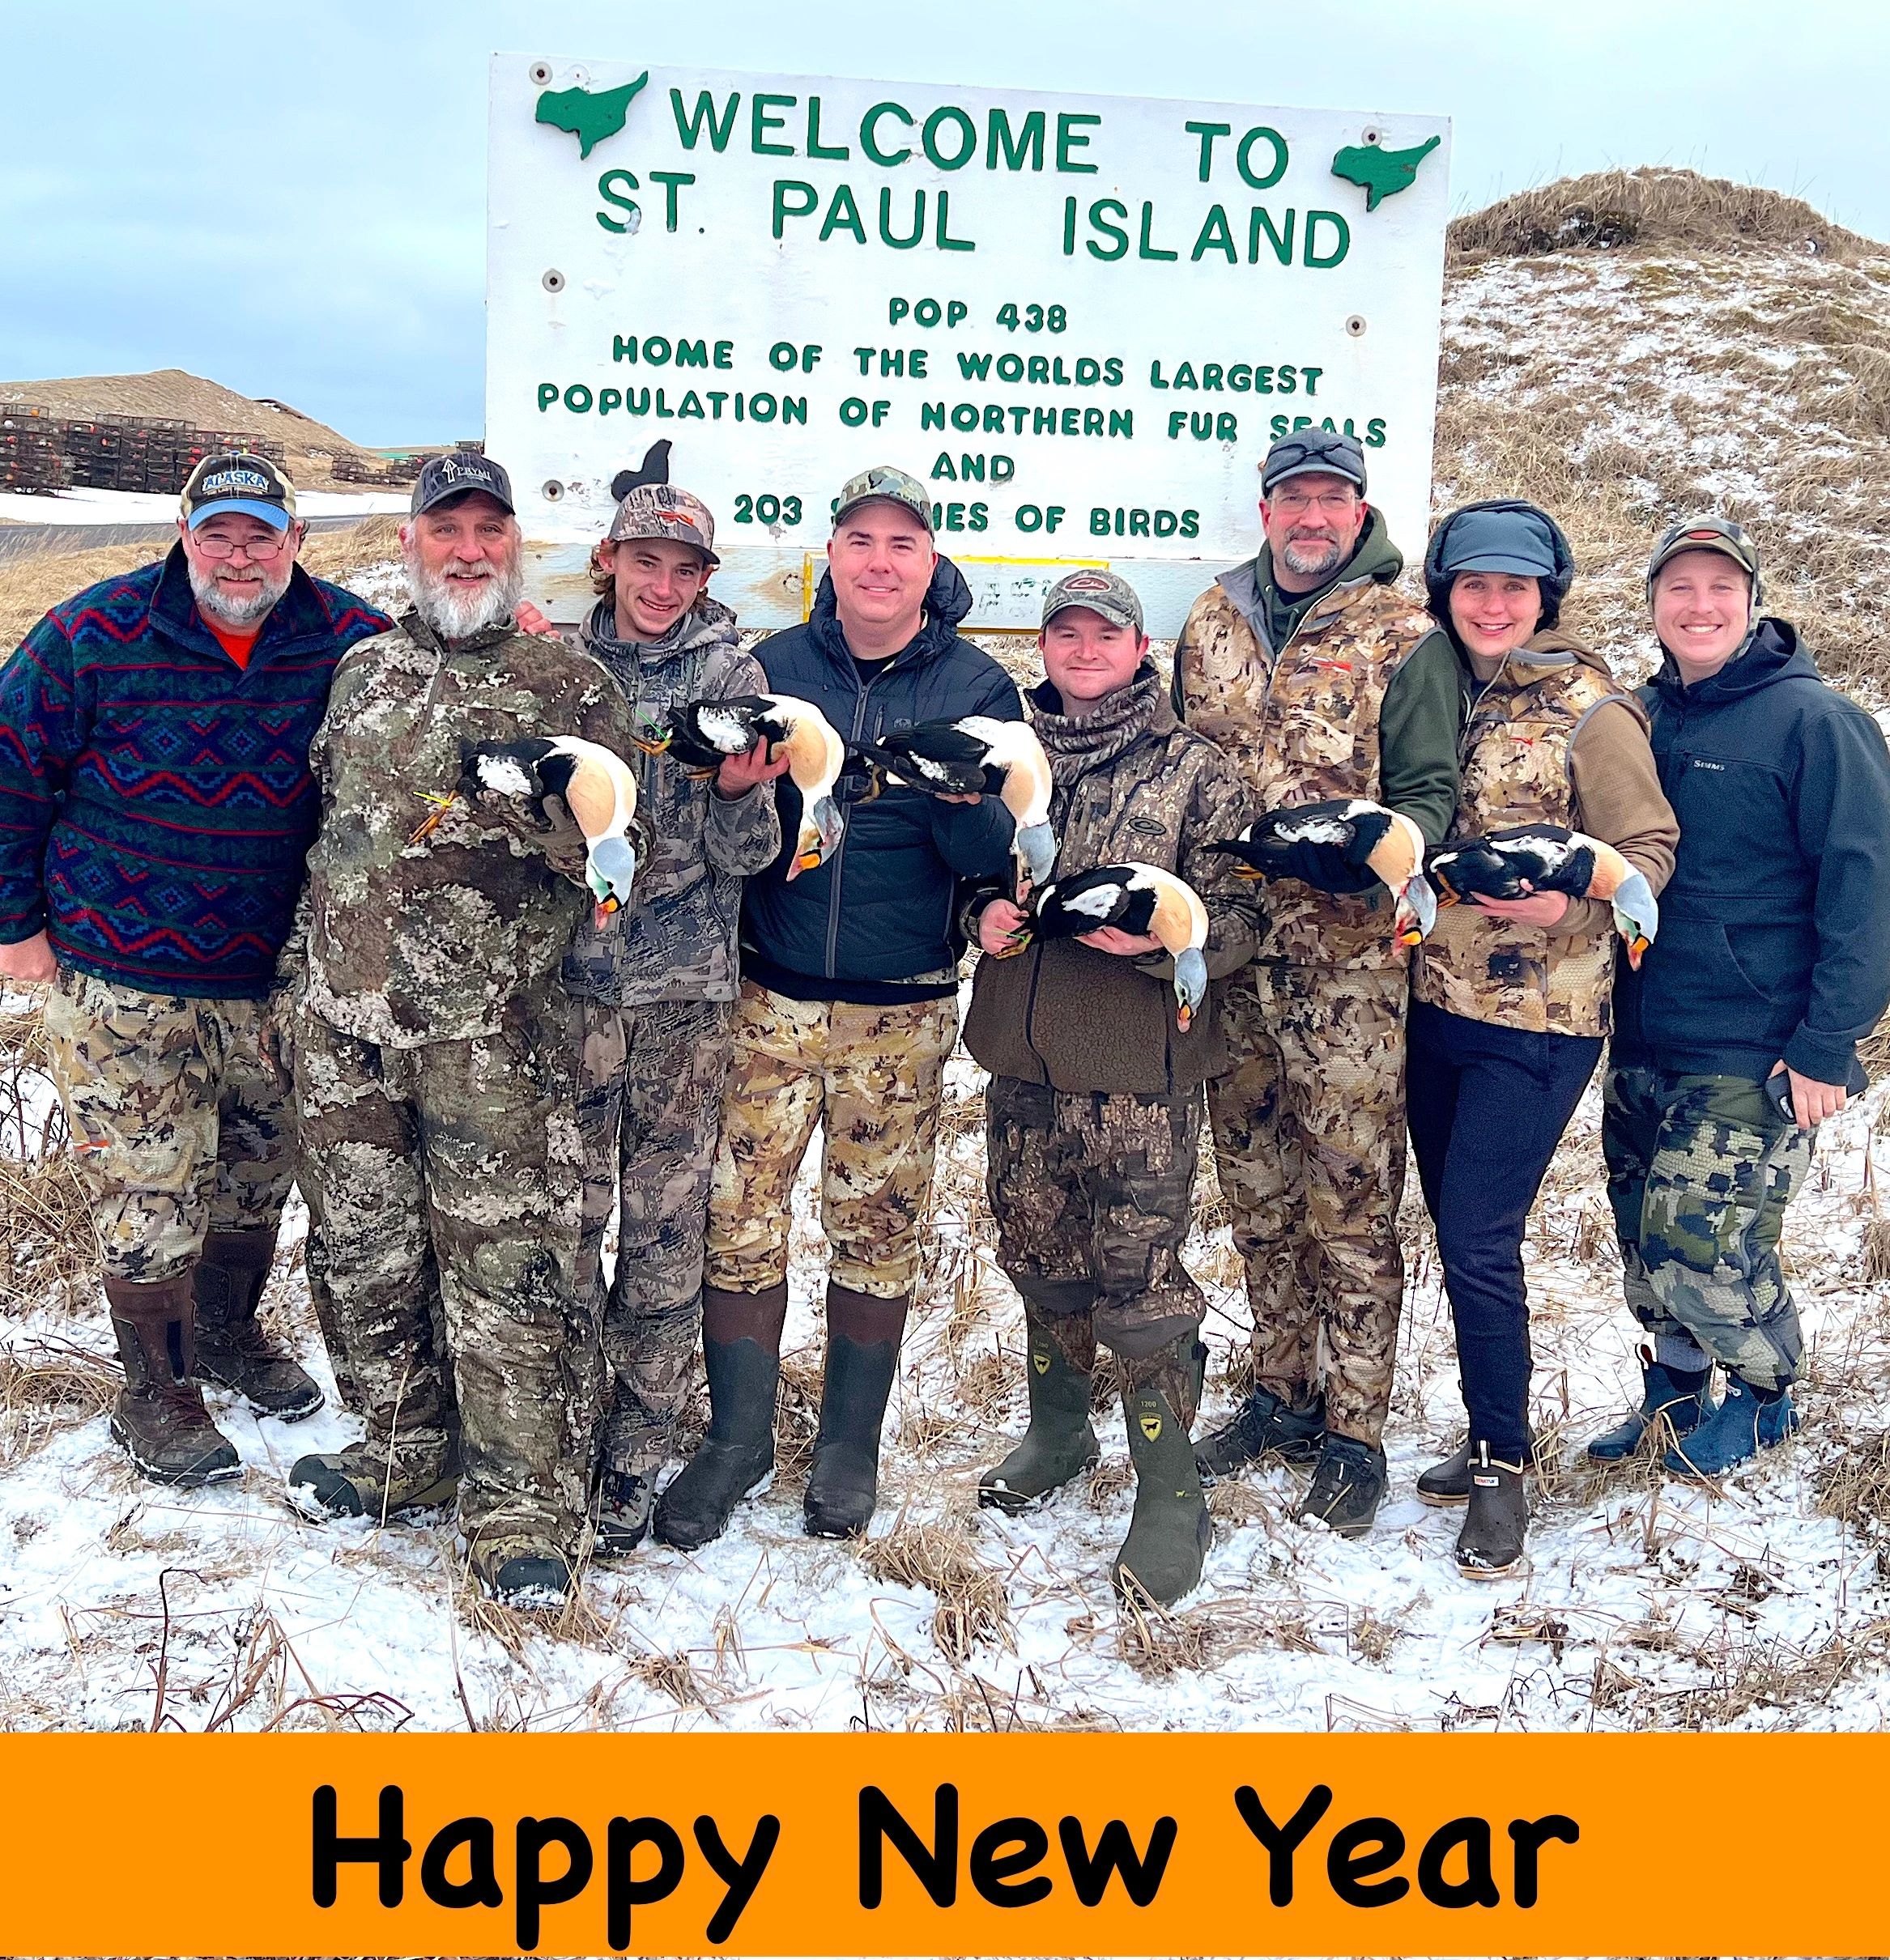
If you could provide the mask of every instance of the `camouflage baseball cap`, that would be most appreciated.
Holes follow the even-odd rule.
[[[181,494],[181,517],[192,530],[215,516],[234,511],[253,517],[279,530],[287,530],[297,521],[296,491],[286,473],[269,459],[241,451],[205,457],[191,472]]]
[[[714,520],[707,506],[694,495],[666,483],[648,483],[632,487],[622,499],[604,542],[607,545],[632,539],[667,539],[695,547],[711,568],[721,563],[713,549]]]
[[[917,518],[929,534],[934,531],[932,501],[926,487],[917,477],[892,466],[882,466],[871,468],[849,478],[841,491],[833,519],[836,528],[853,510],[868,501],[883,499],[901,505]]]
[[[1713,551],[1729,557],[1747,573],[1752,582],[1752,597],[1756,605],[1760,596],[1760,568],[1756,547],[1747,533],[1735,521],[1710,514],[1688,517],[1669,527],[1658,540],[1645,570],[1646,585],[1650,599],[1655,578],[1662,568],[1673,559],[1691,551]]]
[[[1100,568],[1084,568],[1066,574],[1051,588],[1044,601],[1041,623],[1046,627],[1058,612],[1075,606],[1087,607],[1117,626],[1140,633],[1143,629],[1143,613],[1139,597],[1126,580],[1112,572]]]

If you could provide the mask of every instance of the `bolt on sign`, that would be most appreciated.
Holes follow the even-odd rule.
[[[1258,548],[1258,462],[1276,436],[1310,426],[1355,433],[1394,537],[1415,557],[1427,529],[1448,181],[1448,121],[1417,116],[772,75],[498,54],[491,74],[487,441],[517,487],[538,591],[564,617],[583,604],[586,551],[608,525],[612,478],[666,440],[672,479],[704,498],[717,519],[718,589],[752,626],[804,617],[841,483],[870,464],[895,463],[930,486],[940,547],[962,566],[977,597],[968,627],[1034,629],[1045,587],[1074,564],[1106,563],[1138,585],[1154,632],[1171,634],[1213,573]]]

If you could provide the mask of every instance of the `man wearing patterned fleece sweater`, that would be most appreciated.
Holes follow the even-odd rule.
[[[60,1093],[95,1216],[106,1296],[126,1376],[110,1426],[141,1473],[157,1482],[191,1486],[237,1476],[240,1463],[204,1409],[198,1380],[222,1383],[262,1412],[295,1421],[321,1405],[317,1385],[258,1329],[256,1316],[292,1175],[287,1119],[265,1025],[278,952],[287,934],[318,806],[307,758],[341,654],[390,623],[346,590],[310,578],[295,564],[302,535],[292,484],[266,459],[240,453],[206,458],[184,487],[177,543],[162,562],[90,587],[46,615],[0,671],[0,978],[52,984],[44,1013]]]

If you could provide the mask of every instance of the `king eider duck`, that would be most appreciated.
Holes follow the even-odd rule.
[[[1054,866],[1058,845],[1048,821],[1053,784],[1049,765],[1041,745],[1028,724],[975,715],[956,721],[931,720],[881,736],[876,742],[855,742],[853,751],[869,764],[875,795],[885,780],[936,795],[995,795],[1011,814],[1015,826],[1012,848],[1016,872],[1015,891],[1020,896],[1045,881]]]
[[[1241,860],[1237,875],[1247,878],[1287,876],[1282,854],[1292,845],[1302,843],[1330,844],[1343,849],[1348,862],[1362,865],[1372,871],[1394,896],[1394,934],[1400,944],[1415,945],[1436,922],[1437,899],[1422,871],[1425,841],[1413,819],[1367,799],[1349,798],[1274,810],[1231,840],[1211,844],[1208,848]]]
[[[666,728],[637,745],[650,754],[670,754],[693,774],[711,774],[727,758],[747,754],[759,739],[767,741],[771,761],[777,746],[787,753],[790,776],[802,793],[802,813],[794,857],[785,874],[788,881],[824,862],[840,842],[843,822],[833,792],[845,762],[845,746],[817,706],[795,697],[769,694],[692,702],[673,708]]]
[[[595,918],[600,922],[628,902],[638,857],[630,835],[636,810],[636,783],[631,768],[611,750],[579,738],[532,738],[513,744],[462,745],[459,793],[485,790],[521,801],[540,802],[547,793],[561,797],[587,840],[586,880],[595,902]]]
[[[1646,878],[1613,845],[1586,835],[1546,823],[1511,827],[1476,838],[1454,840],[1433,853],[1428,869],[1448,905],[1473,896],[1511,900],[1539,891],[1608,901],[1631,967],[1637,968],[1658,929],[1658,905]]]
[[[1032,913],[1016,936],[1018,950],[1032,938],[1069,938],[1109,926],[1134,936],[1154,936],[1175,960],[1173,982],[1178,1029],[1186,1033],[1207,993],[1208,978],[1203,952],[1210,923],[1203,901],[1190,885],[1165,869],[1131,861],[1096,869],[1044,886],[1037,893]]]

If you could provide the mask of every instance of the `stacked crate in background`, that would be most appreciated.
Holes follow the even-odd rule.
[[[70,462],[62,444],[60,421],[42,409],[21,404],[0,404],[0,491],[48,495],[68,487],[73,480]]]
[[[92,419],[60,417],[30,405],[0,403],[0,489],[52,491],[68,486],[175,495],[203,457],[238,449],[282,463],[285,456],[281,442],[249,432],[201,427],[180,419],[109,413]]]

